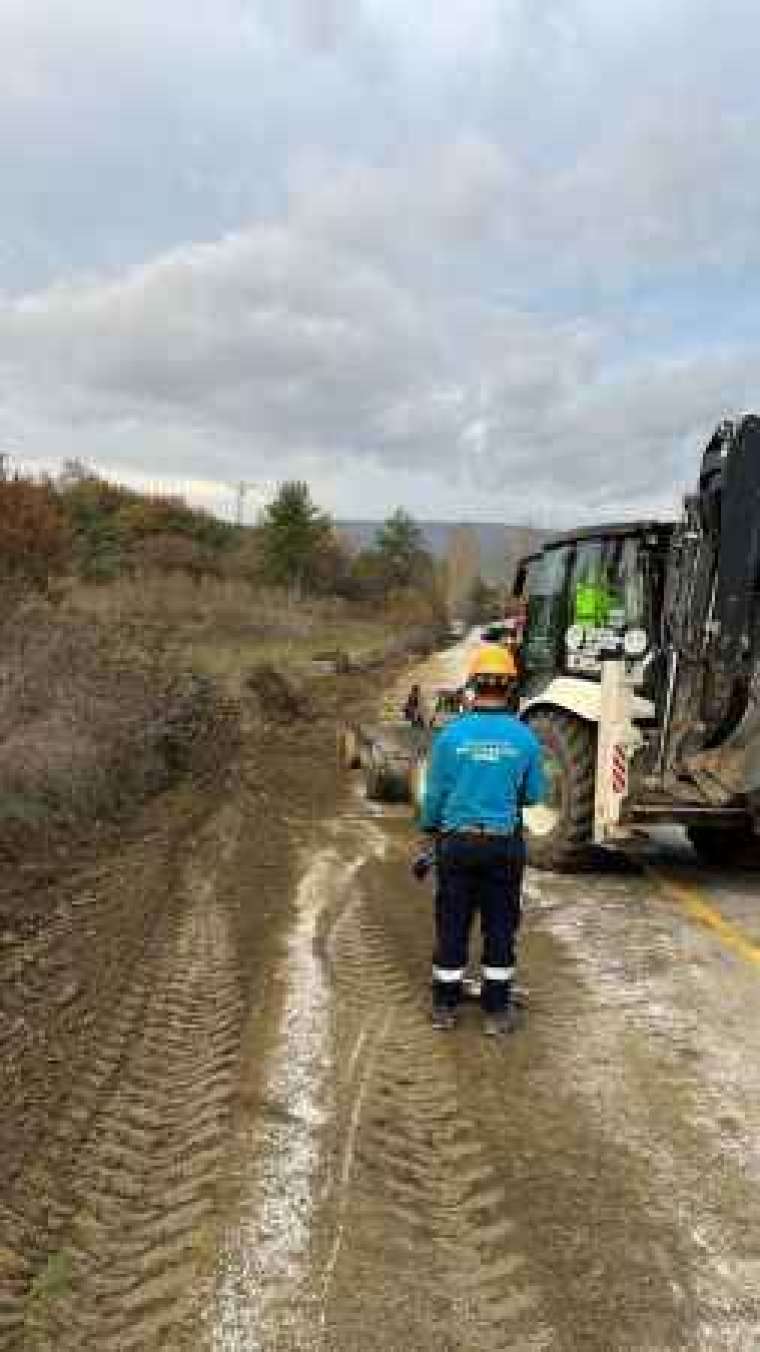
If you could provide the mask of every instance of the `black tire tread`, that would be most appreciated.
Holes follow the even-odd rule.
[[[750,826],[741,827],[694,824],[686,827],[686,834],[701,863],[710,868],[738,867],[753,870],[760,869],[760,838],[754,834]]]
[[[365,767],[365,792],[368,799],[376,802],[395,803],[408,801],[410,788],[409,783],[409,775],[395,767],[382,763],[376,762]]]
[[[547,728],[566,746],[567,762],[571,769],[567,811],[560,829],[545,837],[532,837],[526,834],[529,862],[535,867],[558,870],[567,870],[580,867],[585,861],[592,837],[595,787],[595,743],[592,729],[578,718],[560,712],[540,711],[527,723],[541,740],[541,728]]]

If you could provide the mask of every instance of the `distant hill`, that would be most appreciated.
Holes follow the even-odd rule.
[[[437,559],[445,558],[451,532],[465,525],[474,533],[480,547],[482,575],[486,581],[495,583],[507,581],[511,582],[516,560],[538,548],[552,532],[528,527],[489,522],[418,521],[419,526],[423,530],[428,549]],[[370,547],[381,522],[366,521],[340,521],[336,523],[339,530],[355,542],[358,548]]]

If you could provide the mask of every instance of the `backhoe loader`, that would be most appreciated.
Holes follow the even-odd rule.
[[[533,727],[544,747],[548,782],[546,802],[524,813],[529,861],[542,868],[569,869],[590,858],[590,846],[624,842],[654,823],[680,823],[703,861],[754,863],[760,856],[760,418],[751,415],[719,424],[703,453],[698,483],[677,521],[644,520],[587,527],[556,536],[519,564],[513,589],[526,614],[520,653],[520,717]],[[436,718],[426,732],[385,724],[368,732],[349,728],[350,750],[343,763],[364,765],[369,797],[421,799]],[[453,715],[436,715],[440,724]]]
[[[616,842],[655,822],[682,823],[697,853],[706,861],[748,860],[760,855],[760,417],[721,422],[704,450],[697,490],[686,498],[680,521],[620,523],[566,533],[551,540],[518,567],[514,593],[528,602],[522,649],[521,717],[535,729],[545,747],[549,785],[546,804],[525,813],[529,856],[535,865],[553,868],[571,867],[587,854],[589,845]]]

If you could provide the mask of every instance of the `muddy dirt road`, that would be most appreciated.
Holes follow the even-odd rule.
[[[749,1351],[760,1346],[760,909],[755,878],[700,875],[677,837],[654,842],[641,872],[614,860],[606,872],[578,879],[529,874],[520,971],[531,997],[522,1028],[497,1046],[483,1038],[475,1006],[454,1034],[433,1034],[427,1021],[431,896],[407,871],[414,836],[405,811],[375,812],[316,755],[330,743],[326,719],[287,753],[283,729],[278,772],[264,784],[254,756],[203,811],[185,806],[183,835],[167,807],[167,826],[78,881],[37,934],[6,942],[2,957],[6,1045],[3,1138],[8,1169],[0,1214],[0,1346],[4,1348],[181,1349],[341,1352],[499,1352],[557,1348],[557,1352]],[[119,927],[102,921],[110,905]]]

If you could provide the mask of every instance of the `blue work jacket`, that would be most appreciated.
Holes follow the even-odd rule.
[[[499,832],[519,829],[522,806],[541,802],[546,789],[541,746],[535,734],[515,717],[501,712],[467,712],[440,731],[433,742],[419,823],[424,831],[455,831],[474,827],[491,828]]]

